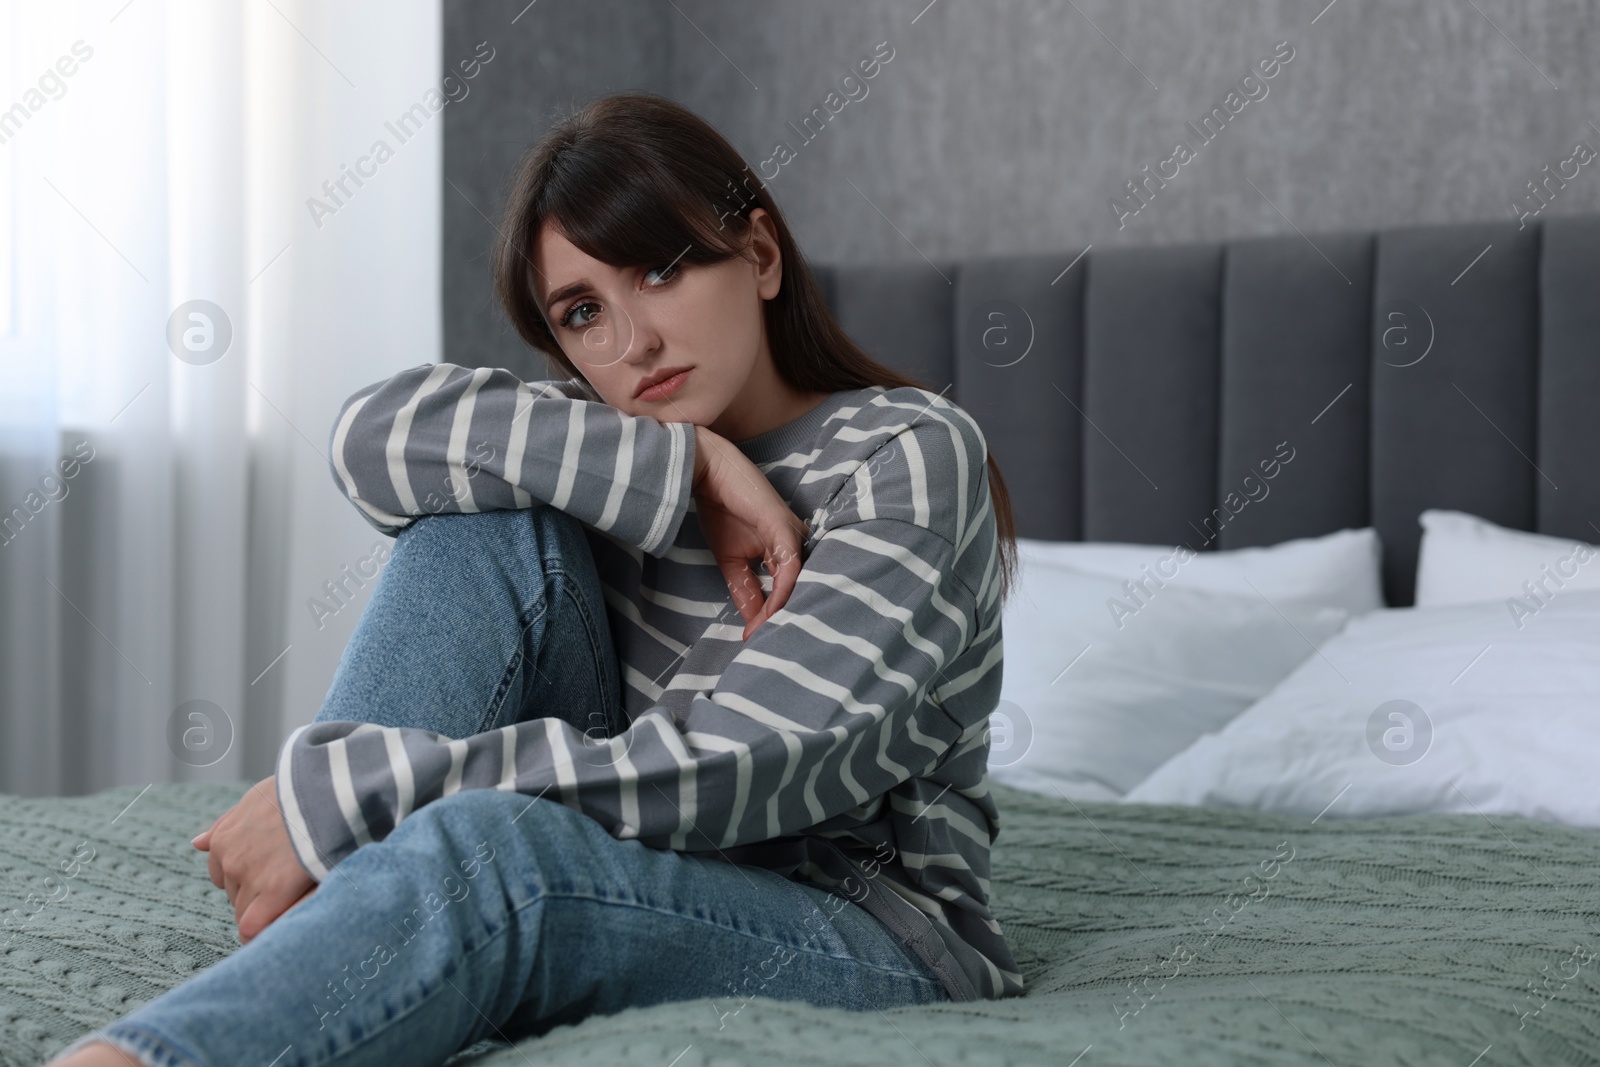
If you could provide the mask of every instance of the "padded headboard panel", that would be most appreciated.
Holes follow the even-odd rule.
[[[933,264],[815,265],[831,305],[847,331],[877,358],[951,397],[978,420],[1011,491],[1019,535],[1040,539],[1185,544],[1199,551],[1250,546],[1373,524],[1383,541],[1385,595],[1392,606],[1411,605],[1422,509],[1433,507],[1467,510],[1504,526],[1600,542],[1600,215],[1548,219],[1519,230],[1514,221],[1090,251],[971,259]]]

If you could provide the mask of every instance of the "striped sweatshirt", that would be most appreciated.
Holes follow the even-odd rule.
[[[744,621],[693,515],[694,426],[627,414],[609,405],[582,379],[523,382],[504,369],[422,364],[359,391],[344,403],[330,435],[330,466],[336,483],[370,525],[394,537],[422,515],[551,505],[580,520],[595,557],[622,676],[627,729],[598,742],[557,717],[541,717],[457,740],[423,729],[318,721],[292,731],[277,757],[276,786],[292,843],[303,866],[318,882],[358,846],[383,838],[420,805],[467,788],[495,788],[556,799],[600,822],[613,837],[765,869],[821,887],[866,909],[937,973],[954,1002],[1021,994],[1023,978],[990,907],[990,851],[1000,823],[987,778],[988,718],[998,701],[1003,671],[998,546],[981,430],[958,405],[922,389],[873,387],[834,392],[809,412],[768,432],[735,443],[809,527],[797,582],[784,606],[743,641]]]

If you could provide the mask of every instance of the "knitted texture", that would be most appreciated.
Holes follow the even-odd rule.
[[[523,1040],[515,1047],[480,1045],[451,1057],[449,1067],[641,1063],[695,1065],[756,1063],[993,1065],[1028,1064],[1440,1064],[1600,1064],[1600,926],[1600,833],[1499,816],[1435,815],[1340,821],[1212,809],[1076,803],[995,785],[1003,828],[994,850],[993,900],[1027,981],[1027,995],[1005,1000],[853,1012],[756,997],[744,1005],[703,1001],[635,1008]],[[0,902],[7,916],[0,943],[0,1065],[36,1065],[89,1029],[106,1024],[238,948],[231,908],[189,841],[248,787],[242,782],[124,787],[69,800],[0,797]]]

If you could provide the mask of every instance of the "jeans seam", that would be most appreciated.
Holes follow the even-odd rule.
[[[119,1020],[99,1031],[103,1036],[98,1039],[114,1046],[122,1053],[131,1052],[142,1061],[146,1059],[146,1051],[151,1052],[150,1058],[159,1058],[163,1056],[169,1060],[197,1067],[202,1067],[200,1062],[177,1050],[177,1046],[169,1039],[141,1024],[123,1022]],[[136,1045],[135,1036],[141,1040],[152,1049],[123,1048],[118,1041]]]
[[[627,725],[625,713],[621,709],[620,694],[610,691],[608,674],[597,657],[616,654],[608,639],[603,641],[591,612],[574,587],[571,574],[556,554],[544,558],[545,595],[519,619],[518,643],[516,654],[504,670],[491,701],[474,733],[485,733],[501,714],[506,700],[510,694],[512,681],[525,664],[537,673],[536,657],[530,659],[526,652],[528,632],[540,617],[550,617],[550,585],[554,585],[573,607],[582,623],[594,661],[595,683],[602,703],[609,736],[613,736]]]
[[[598,658],[605,655],[616,655],[615,650],[608,639],[604,640],[587,606],[579,595],[565,567],[558,564],[555,568],[562,578],[560,586],[581,620],[595,660],[596,686],[603,704],[609,733],[615,734],[618,728],[626,728],[626,716],[622,713],[620,695],[609,691],[607,673]]]
[[[718,922],[672,909],[642,902],[573,891],[546,892],[537,895],[511,909],[514,915],[536,904],[553,899],[589,900],[597,903],[617,905],[686,920],[726,932],[733,932],[767,944],[799,951],[828,960],[847,961],[882,973],[909,978],[942,990],[942,985],[919,972],[870,962],[848,954],[838,955],[818,949],[809,949],[804,942],[797,945],[786,944],[765,935],[740,931]],[[501,926],[490,933],[491,938],[500,936],[506,927]],[[481,948],[486,941],[465,950],[469,954]]]
[[[605,707],[606,727],[612,735],[627,727],[627,715],[622,710],[622,693],[610,693],[605,667],[597,661],[599,656],[616,656],[616,649],[607,632],[604,639],[586,602],[578,594],[578,588],[565,564],[565,557],[558,557],[550,564],[548,572],[560,575],[560,588],[584,625],[584,634],[589,640],[589,649],[595,653],[595,686]],[[619,669],[618,681],[621,681],[621,663]]]
[[[526,654],[527,635],[538,619],[547,615],[547,601],[542,598],[537,604],[519,617],[518,642],[511,661],[505,668],[487,708],[474,733],[486,733],[494,721],[499,718],[512,687],[511,683],[526,663],[538,670]]]

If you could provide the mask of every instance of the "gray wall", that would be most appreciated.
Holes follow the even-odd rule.
[[[445,359],[467,365],[501,365],[528,376],[545,373],[492,304],[486,258],[509,166],[555,112],[612,89],[646,88],[678,98],[718,127],[754,166],[782,139],[797,153],[769,182],[807,255],[816,262],[940,261],[989,254],[1060,253],[1063,266],[1083,248],[1515,217],[1511,205],[1548,163],[1554,169],[1580,140],[1600,150],[1599,3],[1573,0],[1430,2],[1211,0],[935,0],[780,0],[759,5],[723,0],[510,0],[492,5],[446,0],[445,68],[487,40],[497,51],[466,99],[445,111],[444,263]],[[1294,48],[1293,58],[1205,145],[1189,130],[1281,40]],[[793,129],[883,40],[894,58],[807,144]],[[1181,139],[1197,151],[1138,213],[1119,220],[1110,203],[1145,164],[1155,169]],[[1541,216],[1600,211],[1600,160],[1560,188]]]

